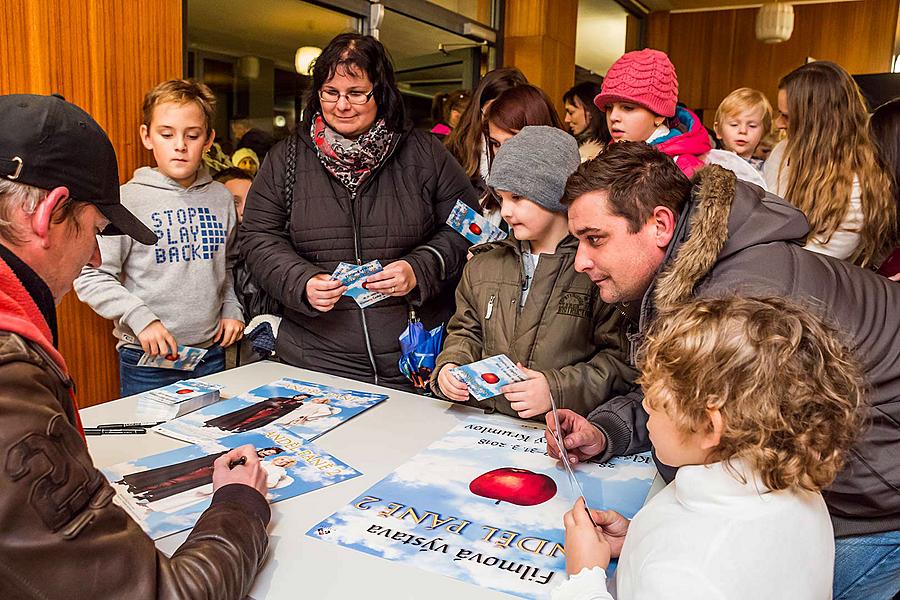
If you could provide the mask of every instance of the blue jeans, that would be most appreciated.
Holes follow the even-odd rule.
[[[834,600],[890,600],[900,589],[900,530],[873,534],[835,538],[836,545],[834,583]]]
[[[213,374],[225,369],[225,353],[223,348],[217,344],[211,346],[193,371],[187,371],[172,369],[137,367],[137,363],[143,354],[141,349],[124,346],[119,348],[120,370],[120,392],[122,397],[133,395],[142,392],[171,384],[184,379],[191,379]]]

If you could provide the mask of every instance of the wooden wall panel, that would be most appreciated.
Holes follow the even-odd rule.
[[[532,84],[542,88],[551,98],[562,116],[562,96],[574,83],[575,59],[575,39],[577,24],[577,0],[506,0],[506,8],[504,30],[504,65],[518,67]]]
[[[650,13],[647,28],[647,46],[668,52],[678,72],[681,101],[694,108],[703,110],[704,123],[711,126],[718,103],[732,90],[742,86],[754,87],[765,92],[775,106],[778,79],[805,62],[807,57],[838,62],[852,74],[889,71],[898,13],[898,3],[894,0],[860,0],[852,2],[794,5],[795,25],[790,41],[777,44],[763,44],[755,39],[755,20],[757,8],[686,13]]]
[[[136,168],[149,163],[149,155],[139,143],[140,106],[145,92],[159,81],[182,75],[182,4],[179,0],[0,0],[0,55],[4,59],[0,72],[0,93],[59,93],[91,114],[108,133],[117,153],[121,181],[127,181]],[[111,323],[102,319],[70,292],[59,305],[60,347],[77,384],[79,405],[88,406],[118,397],[118,368]]]

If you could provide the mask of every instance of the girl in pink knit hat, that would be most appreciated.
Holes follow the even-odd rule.
[[[697,116],[688,109],[677,106],[678,84],[675,68],[666,54],[657,50],[645,49],[627,53],[618,59],[609,70],[603,82],[600,94],[595,97],[594,102],[598,108],[605,112],[613,143],[623,140],[630,141],[645,141],[671,157],[688,177],[704,164],[704,157],[711,147],[708,133]]]

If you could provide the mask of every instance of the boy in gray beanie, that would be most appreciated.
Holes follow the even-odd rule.
[[[466,264],[456,295],[457,311],[448,324],[445,345],[436,362],[431,384],[434,392],[443,398],[528,419],[543,420],[543,415],[551,409],[551,394],[559,406],[585,415],[605,400],[631,388],[636,373],[627,365],[625,327],[618,312],[600,300],[598,290],[587,276],[573,270],[578,241],[568,233],[566,207],[560,203],[567,179],[580,163],[576,139],[558,128],[530,125],[502,144],[494,160],[488,182],[501,201],[501,214],[513,235],[507,240],[472,247],[473,258]],[[520,366],[529,379],[503,387],[501,395],[478,403],[469,401],[468,387],[450,374],[452,368],[499,354],[505,354]]]

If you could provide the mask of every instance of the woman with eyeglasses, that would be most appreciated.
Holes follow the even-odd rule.
[[[349,33],[334,37],[314,64],[311,95],[295,135],[272,148],[248,195],[240,237],[240,249],[254,277],[268,294],[283,305],[283,319],[277,336],[276,355],[289,364],[392,387],[413,389],[398,369],[400,335],[406,328],[411,306],[426,327],[435,327],[453,315],[455,287],[465,261],[468,242],[444,223],[458,198],[474,207],[478,200],[463,169],[430,133],[414,129],[407,121],[391,63],[382,44],[372,37]],[[378,259],[385,269],[367,278],[365,287],[389,297],[363,309],[343,293],[348,289],[330,276],[341,262],[359,265]]]

